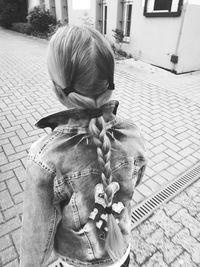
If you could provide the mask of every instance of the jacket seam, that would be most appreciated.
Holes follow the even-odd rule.
[[[54,175],[56,174],[56,172],[48,167],[47,165],[40,161],[37,161],[34,156],[28,155],[28,160],[30,160],[36,164],[42,169],[47,172]]]
[[[43,151],[51,141],[53,141],[58,135],[62,134],[62,130],[60,129],[58,130],[52,133],[54,134],[43,144],[38,153],[39,154],[41,154]]]

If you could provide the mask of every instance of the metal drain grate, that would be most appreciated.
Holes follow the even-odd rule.
[[[136,207],[132,212],[132,229],[136,227],[142,222],[148,218],[154,211],[174,197],[194,182],[199,178],[200,178],[200,164],[199,162],[195,165],[185,173],[171,182],[163,188],[153,195],[151,196]]]

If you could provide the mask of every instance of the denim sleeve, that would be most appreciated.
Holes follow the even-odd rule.
[[[27,167],[27,176],[25,185],[24,200],[24,207],[22,225],[21,251],[20,260],[20,267],[35,267],[44,266],[44,263],[49,257],[53,247],[53,242],[56,229],[60,219],[60,215],[59,208],[55,207],[53,204],[54,191],[53,186],[55,174],[50,172],[32,160],[29,160]]]

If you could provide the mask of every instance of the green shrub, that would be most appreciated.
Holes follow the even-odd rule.
[[[117,43],[122,43],[123,42],[124,34],[122,30],[116,29],[111,31],[115,32],[114,33],[113,37],[114,37]]]
[[[56,24],[56,20],[55,19],[50,13],[48,10],[41,9],[38,5],[37,7],[34,7],[34,9],[30,11],[27,17],[28,22],[29,22],[35,31],[43,33],[46,32],[48,32],[49,28],[50,25],[54,25]]]
[[[118,54],[126,58],[127,56],[127,54],[124,50],[120,49],[116,52],[118,52]]]
[[[14,23],[13,22],[12,27],[11,29],[13,30],[21,33],[30,35],[31,34],[33,30],[31,25],[29,23],[21,22],[17,22],[19,23]]]
[[[22,0],[0,0],[0,25],[7,28],[11,27],[12,23],[22,21],[20,22],[26,21],[27,12],[27,8],[26,1]]]

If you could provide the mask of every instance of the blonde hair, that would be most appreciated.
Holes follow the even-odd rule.
[[[60,101],[65,105],[69,107],[88,108],[96,108],[107,102],[111,95],[111,91],[107,88],[113,83],[114,71],[114,58],[112,50],[109,44],[101,34],[94,29],[88,27],[66,26],[59,29],[53,36],[50,42],[47,61],[49,73],[51,78],[57,86],[55,86],[55,91]],[[111,208],[114,194],[113,184],[119,188],[119,183],[113,183],[110,164],[111,150],[111,143],[106,132],[106,125],[103,116],[91,119],[89,125],[89,131],[92,137],[94,145],[96,146],[99,166],[101,170],[101,179],[105,194],[105,199],[107,206]],[[114,261],[121,258],[124,253],[124,245],[122,233],[113,215],[108,213],[108,230],[105,247],[109,255]],[[75,92],[65,95],[63,88],[72,88]]]

